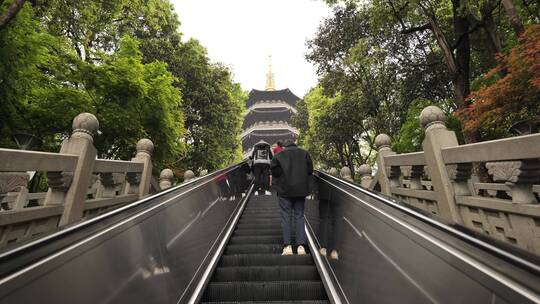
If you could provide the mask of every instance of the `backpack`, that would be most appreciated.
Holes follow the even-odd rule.
[[[262,143],[260,144],[255,145],[253,155],[253,164],[257,164],[259,163],[266,164],[270,165],[272,157],[270,149],[270,145]]]

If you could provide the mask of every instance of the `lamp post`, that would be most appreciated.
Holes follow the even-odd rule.
[[[19,148],[19,149],[24,150],[36,150],[40,148],[42,144],[42,140],[35,136],[30,134],[24,133],[17,133],[12,135],[13,140],[14,140]]]

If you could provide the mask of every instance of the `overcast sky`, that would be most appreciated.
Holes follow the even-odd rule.
[[[212,61],[223,63],[231,68],[235,76],[235,81],[240,83],[244,90],[265,88],[268,65],[268,56],[271,55],[277,90],[288,87],[301,98],[316,82],[317,78],[314,67],[306,61],[304,56],[307,51],[306,40],[315,36],[320,21],[330,15],[330,10],[323,0],[172,0],[178,13],[181,24],[181,31],[184,35],[184,39],[196,38],[207,48]]]

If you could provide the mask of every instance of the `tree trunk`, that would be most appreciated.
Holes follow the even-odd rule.
[[[509,20],[511,25],[514,30],[514,31],[519,38],[524,31],[524,26],[522,22],[512,1],[513,0],[501,0],[501,2],[504,8]]]
[[[26,0],[13,0],[13,1],[8,7],[6,11],[0,15],[0,29],[2,29],[7,26],[7,25],[11,20],[15,18],[17,14],[22,8]]]
[[[500,38],[497,31],[497,27],[493,18],[492,12],[495,4],[493,1],[489,1],[489,2],[482,6],[481,10],[482,18],[486,35],[490,48],[494,54],[501,53],[502,51],[502,46]]]
[[[460,67],[460,63],[468,62],[470,59],[470,47],[468,37],[463,37],[462,40],[467,40],[459,43],[461,45],[461,49],[454,55],[452,48],[442,30],[433,16],[429,16],[430,20],[431,29],[440,48],[441,48],[444,58],[445,63],[452,77],[452,82],[454,97],[458,108],[464,108],[466,105],[466,98],[469,93],[469,75],[462,75],[464,72],[469,73],[468,63],[465,70],[465,71]],[[462,56],[461,60],[458,62],[458,56]],[[467,55],[467,49],[469,56],[464,56],[462,55]],[[468,30],[468,21],[467,23],[467,32]],[[456,32],[455,28],[453,32]],[[459,35],[455,36],[459,38]]]
[[[488,48],[492,54],[493,65],[497,65],[497,54],[502,53],[502,44],[499,35],[497,31],[497,26],[494,21],[492,11],[493,13],[494,7],[498,5],[496,1],[488,1],[482,6],[481,10],[482,20],[484,27],[487,43]],[[502,78],[506,75],[508,71],[503,67],[498,73]]]
[[[462,3],[465,0],[452,0],[453,8],[453,16],[454,34],[456,41],[455,49],[456,48],[455,57],[456,55],[457,72],[453,80],[454,92],[458,103],[458,107],[466,107],[469,103],[465,100],[470,93],[470,56],[471,52],[469,36],[469,22],[465,14],[461,12],[462,8]]]

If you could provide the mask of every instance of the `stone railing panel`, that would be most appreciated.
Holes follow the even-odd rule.
[[[152,170],[151,156],[154,148],[151,140],[143,139],[137,143],[137,153],[131,161],[108,160],[96,159],[97,152],[93,144],[93,137],[99,127],[99,123],[94,115],[84,112],[73,119],[73,134],[63,142],[59,153],[52,153],[18,150],[0,149],[0,159],[8,160],[0,163],[0,246],[14,242],[76,222],[93,215],[145,197],[149,192]],[[49,189],[46,193],[28,193],[29,175],[26,171],[43,172],[46,176]]]
[[[0,162],[0,172],[15,172],[38,171],[74,171],[78,160],[77,155],[72,155],[53,153],[31,151],[4,149],[0,148],[0,159],[10,161],[4,161]]]
[[[431,106],[421,111],[420,120],[426,134],[423,144],[424,151],[399,155],[391,155],[389,136],[379,135],[376,140],[376,146],[381,146],[377,160],[378,168],[374,181],[369,184],[373,187],[378,183],[383,193],[391,195],[410,205],[434,214],[447,221],[459,224],[540,255],[540,134],[536,134],[464,145],[459,145],[455,133],[446,129],[444,113],[438,108]],[[479,182],[477,177],[473,175],[473,163],[485,164],[487,171],[493,182]]]
[[[95,161],[93,171],[96,173],[118,173],[135,172],[139,173],[143,171],[145,164],[136,162],[115,160],[107,160],[99,159]]]
[[[459,146],[442,148],[441,150],[445,163],[450,164],[463,163],[511,160],[534,159],[540,158],[539,152],[540,150],[540,134],[527,135],[491,141],[463,145]]]
[[[416,152],[412,153],[402,154],[390,155],[385,157],[385,162],[387,166],[425,166],[426,164],[424,154],[424,152]]]
[[[6,211],[0,215],[0,246],[4,246],[8,244],[18,242],[42,233],[52,231],[57,227],[63,212],[63,206],[42,206],[44,207],[27,208],[29,209]]]

